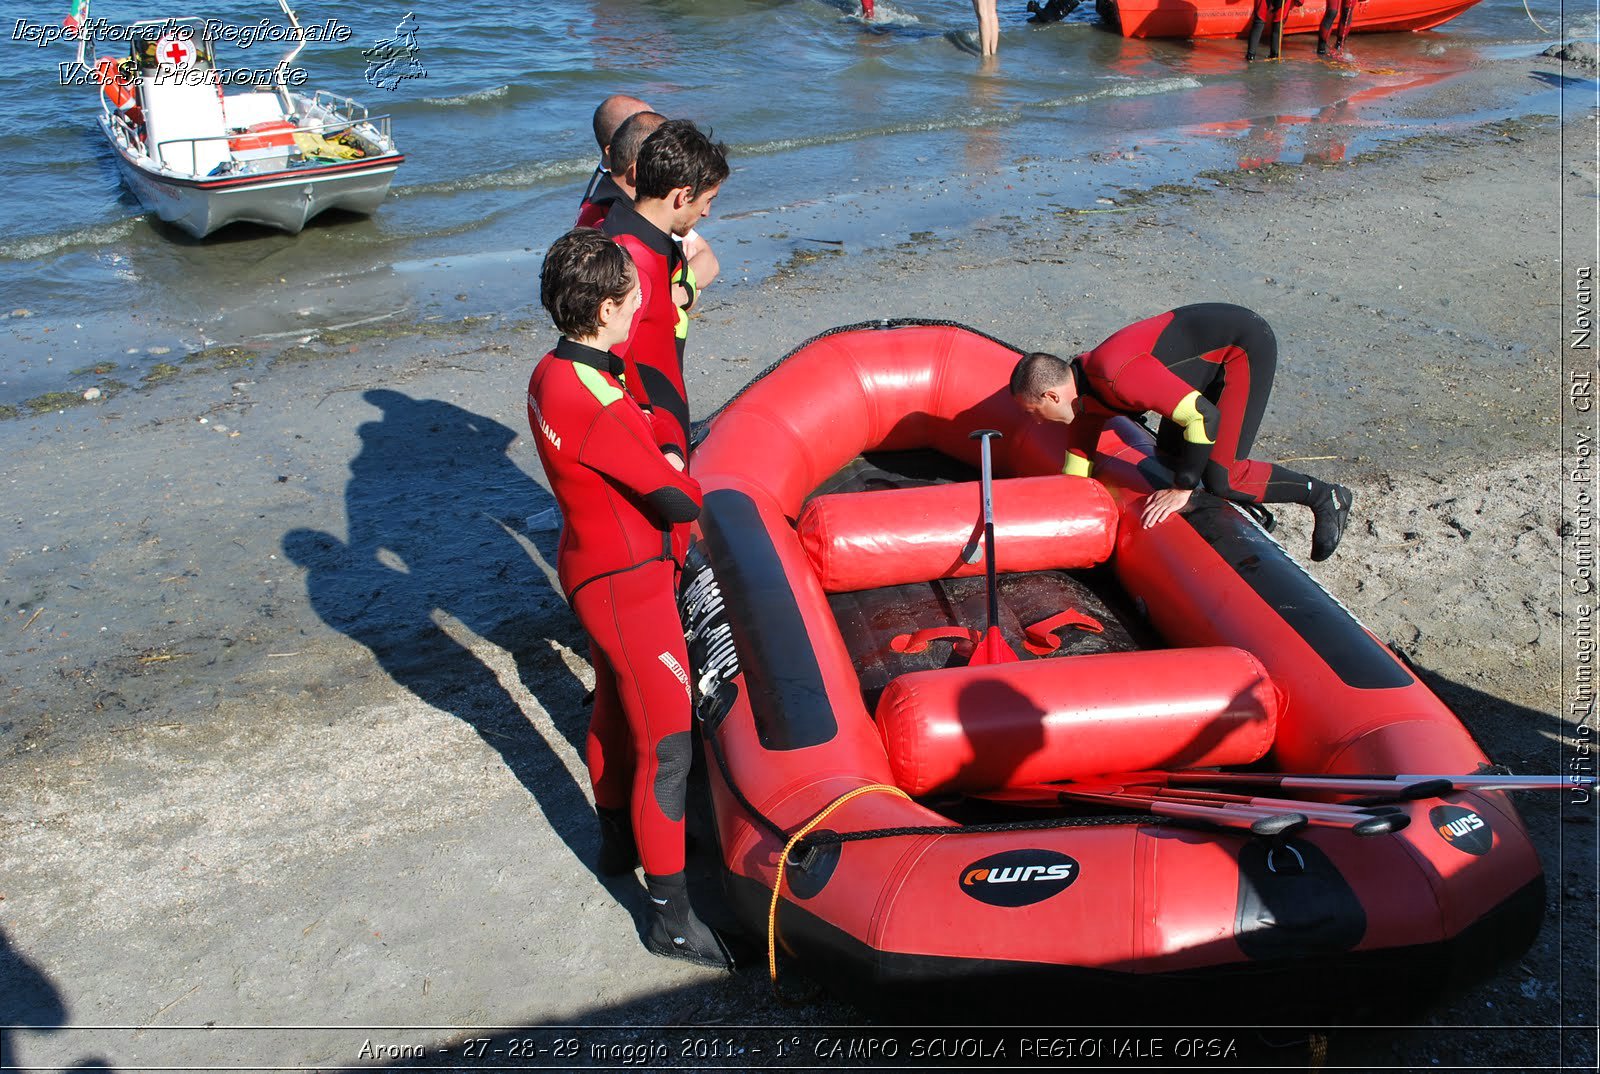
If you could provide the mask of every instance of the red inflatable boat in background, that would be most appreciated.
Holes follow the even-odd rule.
[[[1363,980],[1460,979],[1526,948],[1543,917],[1543,873],[1520,819],[1503,792],[1455,793],[1375,805],[1325,792],[1279,808],[1239,793],[1160,787],[1161,777],[1120,773],[1218,768],[1255,773],[1481,773],[1488,760],[1447,707],[1238,508],[1201,494],[1198,509],[1148,530],[1137,524],[1142,499],[1162,473],[1146,429],[1122,419],[1107,426],[1091,479],[1061,475],[1065,427],[1031,422],[1005,391],[1018,350],[961,326],[921,321],[838,328],[797,348],[712,417],[692,462],[706,499],[682,594],[722,863],[735,912],[813,974],[851,992],[1065,979],[1139,984],[1296,974],[1336,988],[1345,969]],[[995,429],[993,497],[1000,630],[1021,661],[990,665],[969,661],[986,606],[976,429]]]
[[[1202,38],[1239,37],[1247,31],[1254,5],[1252,0],[1096,0],[1097,15],[1126,38]],[[1421,31],[1442,25],[1474,6],[1479,0],[1358,0],[1349,31],[1357,33]],[[1314,0],[1298,5],[1290,1],[1284,21],[1284,34],[1316,33],[1325,13],[1327,0]]]

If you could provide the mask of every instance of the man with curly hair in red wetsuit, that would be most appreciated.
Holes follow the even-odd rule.
[[[527,403],[533,439],[564,520],[556,564],[562,590],[589,637],[596,684],[586,753],[602,834],[598,870],[606,874],[630,874],[642,859],[653,915],[645,946],[656,953],[718,967],[728,965],[726,951],[690,907],[685,879],[685,799],[691,757],[689,660],[674,596],[681,564],[674,550],[673,530],[699,516],[700,486],[662,453],[649,419],[628,392],[625,365],[610,349],[623,342],[642,295],[630,257],[615,243],[592,229],[576,229],[551,244],[541,272],[541,299],[563,337],[536,366],[529,381]]]
[[[1013,370],[1009,389],[1021,408],[1037,418],[1070,424],[1071,431],[1064,473],[1089,475],[1090,458],[1104,423],[1116,414],[1139,415],[1154,410],[1161,418],[1156,450],[1173,465],[1172,487],[1153,492],[1146,501],[1140,521],[1149,527],[1186,508],[1196,487],[1244,504],[1291,502],[1307,505],[1314,514],[1311,559],[1318,562],[1331,556],[1342,538],[1353,499],[1349,489],[1274,464],[1247,459],[1269,397],[1278,351],[1273,331],[1257,313],[1236,305],[1209,303],[1187,306],[1126,326],[1091,350],[1068,361],[1043,352],[1024,355]]]
[[[687,276],[684,255],[672,236],[685,236],[708,212],[729,172],[725,146],[714,142],[689,120],[667,120],[651,133],[641,146],[635,168],[635,198],[631,204],[616,201],[607,213],[601,232],[617,241],[635,261],[644,300],[628,337],[624,357],[638,367],[640,380],[628,388],[641,403],[667,415],[663,428],[676,430],[661,444],[687,460],[690,413],[683,369],[688,320],[684,309],[694,301],[692,292],[684,303],[674,299],[674,286],[693,285]]]

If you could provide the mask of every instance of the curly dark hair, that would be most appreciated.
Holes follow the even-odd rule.
[[[630,256],[611,239],[592,228],[575,228],[554,241],[547,252],[540,274],[540,298],[558,330],[567,337],[577,339],[593,336],[599,329],[599,309],[605,299],[622,302],[636,284],[636,273]]]
[[[645,141],[639,151],[636,169],[636,190],[640,198],[660,199],[667,197],[673,189],[688,186],[693,198],[723,182],[729,174],[725,144],[712,141],[709,132],[703,132],[690,120],[668,120],[660,125]]]

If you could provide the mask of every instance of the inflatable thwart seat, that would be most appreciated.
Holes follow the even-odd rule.
[[[1234,646],[1211,647],[1095,654],[1001,664],[965,664],[906,674],[894,679],[878,700],[875,717],[897,785],[915,797],[950,792],[974,793],[1130,771],[1249,764],[1270,750],[1281,697],[1258,660]],[[920,487],[823,495],[809,500],[795,525],[801,546],[825,591],[836,592],[978,575],[986,571],[979,484],[961,482]],[[1088,478],[1059,475],[998,480],[993,485],[997,572],[1088,569],[1107,561],[1116,545],[1117,507],[1103,486]]]

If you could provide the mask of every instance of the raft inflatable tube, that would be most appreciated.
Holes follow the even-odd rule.
[[[705,498],[682,590],[718,847],[732,909],[757,937],[767,934],[812,977],[853,996],[1021,996],[997,984],[1079,982],[1101,996],[1107,984],[1234,996],[1245,983],[1276,999],[1287,977],[1298,995],[1454,985],[1526,950],[1543,918],[1543,874],[1520,817],[1501,791],[1393,803],[1404,829],[1376,835],[1314,824],[1284,833],[1200,824],[1057,796],[1052,790],[1130,768],[1213,765],[1296,773],[1477,773],[1488,761],[1454,713],[1238,508],[1200,493],[1192,511],[1146,530],[1137,518],[1160,467],[1147,430],[1122,418],[1107,425],[1089,478],[1062,476],[1066,427],[1027,420],[1005,390],[1019,350],[970,329],[939,322],[884,322],[834,330],[805,343],[763,374],[708,420],[691,461]],[[975,429],[1000,430],[994,453],[1000,628],[1019,662],[967,667],[960,639],[984,624],[985,584],[964,555],[978,518]],[[1028,628],[1061,623],[1050,649]]]
[[[1254,6],[1230,0],[1096,0],[1097,15],[1123,36],[1131,38],[1233,38],[1246,34]],[[1474,6],[1480,0],[1363,0],[1355,6],[1350,33],[1419,31],[1441,26]],[[1289,5],[1282,31],[1285,35],[1318,33],[1328,0],[1310,0],[1300,6]]]

